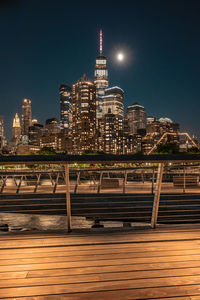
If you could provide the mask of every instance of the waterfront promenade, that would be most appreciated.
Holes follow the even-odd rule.
[[[185,191],[186,185],[185,174],[182,178],[184,184],[179,194],[163,194],[162,176],[165,162],[174,162],[189,163],[200,162],[200,155],[156,156],[108,156],[100,157],[66,156],[36,157],[1,157],[1,164],[8,164],[51,163],[65,165],[65,193],[60,196],[49,189],[50,197],[43,194],[10,194],[2,193],[1,198],[1,214],[11,213],[17,220],[17,214],[33,214],[32,222],[37,219],[35,215],[52,212],[57,215],[59,211],[66,219],[66,225],[61,228],[69,231],[42,232],[34,225],[29,232],[0,232],[0,299],[26,299],[30,300],[85,299],[114,299],[118,300],[125,299],[170,299],[195,300],[200,299],[200,253],[199,192]],[[127,193],[128,183],[120,195],[95,192],[94,198],[91,193],[75,193],[70,195],[69,168],[68,163],[86,161],[90,162],[109,161],[129,162],[130,161],[158,163],[157,174],[153,193],[151,183],[141,183],[147,186],[148,192],[143,190],[144,194],[138,193],[134,196]],[[131,221],[140,221],[140,230],[128,227],[85,229],[77,231],[71,224],[71,218],[79,216],[100,218],[108,220],[107,214],[115,214],[114,219],[122,219],[122,212],[126,224],[129,219],[126,214],[131,214]],[[161,217],[173,225],[159,225],[163,223]],[[199,181],[195,189],[199,191]],[[145,220],[140,216],[148,216]],[[194,225],[185,225],[186,222]],[[5,183],[3,179],[2,189]],[[16,187],[20,187],[20,181]],[[175,225],[175,221],[181,225]],[[14,225],[19,227],[19,223]],[[84,210],[87,215],[83,214]]]
[[[39,233],[1,234],[0,239],[0,299],[30,299],[34,300],[67,299],[151,299],[170,299],[195,300],[200,299],[200,225],[163,227],[155,229],[133,230],[120,230],[116,231],[102,229],[77,232],[71,234],[61,233]]]

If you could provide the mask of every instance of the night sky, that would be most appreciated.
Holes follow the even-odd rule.
[[[1,105],[0,114],[5,117],[6,132],[7,138],[11,129],[12,119],[17,111],[21,114],[21,103],[23,98],[31,98],[33,116],[43,123],[48,118],[55,117],[59,118],[59,85],[63,83],[71,85],[75,82],[85,73],[93,80],[95,58],[98,53],[98,32],[101,27],[104,35],[104,54],[108,59],[110,86],[118,84],[125,92],[125,107],[135,102],[142,104],[146,108],[148,115],[159,117],[168,117],[175,121],[180,123],[182,131],[186,130],[200,138],[199,122],[200,108],[200,86],[199,82],[200,62],[200,0],[154,0],[110,1],[25,0],[0,0],[0,97]],[[125,63],[120,63],[115,60],[116,51],[123,51],[126,57]]]

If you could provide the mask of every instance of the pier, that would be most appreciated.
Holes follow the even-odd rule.
[[[39,193],[39,184],[36,191],[24,190],[22,185],[17,193],[19,182],[12,188],[4,183],[5,174],[2,174],[1,187],[4,185],[0,198],[1,218],[11,215],[14,223],[30,215],[33,225],[26,231],[16,226],[15,230],[0,231],[0,299],[28,299],[32,300],[81,299],[114,299],[118,300],[125,299],[170,299],[195,300],[200,299],[200,198],[198,172],[200,155],[182,155],[165,157],[160,155],[144,157],[128,156],[123,157],[109,156],[104,158],[94,157],[43,157],[0,157],[1,165],[10,164],[56,164],[64,166],[64,182],[61,190],[58,183],[55,191],[55,180],[48,194],[46,189]],[[137,181],[132,183],[135,193],[125,180],[121,180],[122,184],[114,187],[115,191],[99,188],[100,176],[94,191],[86,191],[92,188],[88,183],[75,189],[77,181],[73,187],[70,183],[70,170],[69,165],[75,161],[84,160],[90,163],[101,161],[120,162],[135,162],[143,168],[146,162],[153,166],[154,170],[143,177],[144,192],[137,188]],[[50,218],[55,216],[64,218],[65,222],[60,227],[45,231],[36,226],[39,220],[46,217]],[[162,182],[169,164],[173,166],[178,164],[180,171],[176,177],[176,181]],[[86,228],[76,228],[73,224],[73,218],[84,218],[91,224]],[[195,169],[193,181],[187,180],[192,169]],[[92,226],[92,224],[101,225],[109,221],[110,226]],[[122,225],[113,227],[112,222]],[[11,173],[13,177],[20,175]],[[55,218],[50,222],[57,222]],[[128,170],[123,174],[128,175]],[[174,187],[170,190],[167,186]],[[51,179],[56,180],[57,176]],[[109,184],[106,188],[110,189]]]

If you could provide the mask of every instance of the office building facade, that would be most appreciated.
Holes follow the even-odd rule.
[[[28,137],[29,132],[29,128],[32,124],[32,115],[31,104],[31,100],[29,99],[23,99],[22,104],[22,136],[26,136]]]
[[[17,113],[16,113],[14,118],[13,121],[12,134],[12,138],[15,140],[16,144],[20,144],[19,143],[21,140],[21,130],[20,119]]]
[[[72,88],[66,85],[62,84],[59,89],[60,101],[60,126],[61,132],[64,132],[69,130],[71,126],[72,122]]]
[[[88,150],[94,151],[97,150],[96,135],[96,88],[95,84],[86,77],[86,75],[82,75],[84,76],[74,84],[72,90],[72,99],[73,103],[72,120],[73,118],[72,131],[74,151],[76,154],[80,154],[85,151]]]
[[[105,114],[99,122],[99,130],[100,134],[99,141],[99,151],[107,153],[116,154],[123,154],[123,143],[124,139],[123,134],[123,118],[119,116],[112,113],[110,109],[109,109],[107,114]]]
[[[2,116],[0,116],[0,150],[1,150],[5,147],[6,143],[6,139],[4,135],[4,117]]]
[[[103,51],[102,40],[103,42],[102,35],[102,30],[100,30],[100,55],[96,57],[95,69],[94,76],[95,77],[94,81],[96,88],[96,114],[97,120],[101,118],[102,118],[102,98],[105,94],[105,89],[108,88],[108,77],[107,58],[103,55]]]
[[[102,117],[110,111],[113,114],[118,116],[122,118],[124,117],[124,105],[123,101],[124,99],[124,94],[123,90],[119,87],[115,86],[116,87],[113,87],[105,89],[105,94],[102,98]]]
[[[134,105],[128,106],[126,114],[126,119],[127,117],[130,132],[128,132],[132,135],[138,134],[145,135],[146,127],[146,113],[145,108],[137,103],[132,104]]]

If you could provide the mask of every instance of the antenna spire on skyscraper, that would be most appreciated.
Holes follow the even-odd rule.
[[[103,38],[102,29],[100,29],[100,55],[102,55],[103,47]]]

